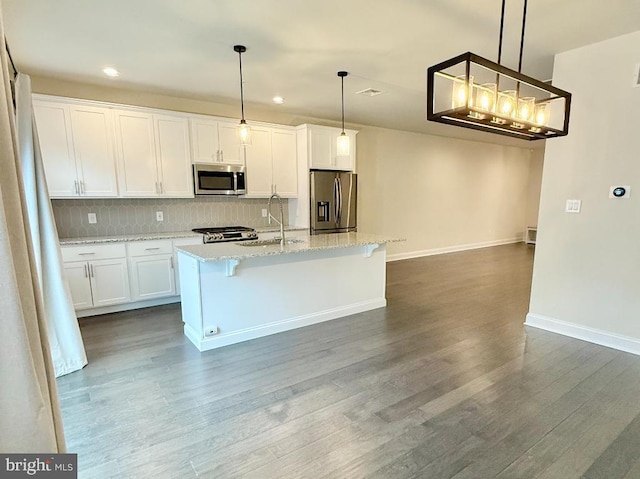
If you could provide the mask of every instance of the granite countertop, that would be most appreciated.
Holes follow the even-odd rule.
[[[280,244],[273,244],[254,246],[246,246],[247,243],[258,243],[260,242],[235,242],[197,245],[178,247],[179,251],[191,256],[202,262],[229,260],[233,259],[238,260],[255,257],[274,255],[302,253],[317,250],[325,250],[387,243],[405,241],[403,239],[371,234],[352,232],[354,233],[341,233],[303,236],[294,238],[281,249]]]
[[[127,235],[121,235],[94,237],[60,238],[60,245],[62,246],[96,244],[126,242],[152,240],[171,239],[194,237],[202,236],[198,233],[190,231],[183,231],[181,232],[147,233],[143,233]],[[264,233],[279,232],[279,228],[270,227],[261,227],[255,228],[258,233]],[[289,228],[285,228],[285,231],[305,231],[309,228],[298,228],[293,227]]]
[[[94,237],[62,238],[60,240],[60,246],[109,243],[128,242],[150,240],[173,239],[203,236],[188,230],[183,232],[148,233],[114,236]]]

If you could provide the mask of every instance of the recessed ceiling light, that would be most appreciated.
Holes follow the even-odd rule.
[[[273,100],[274,103],[279,104],[283,104],[284,102],[284,98],[280,96],[274,96],[272,100]]]
[[[108,76],[114,78],[119,76],[119,71],[112,67],[107,67],[103,69],[103,73]]]

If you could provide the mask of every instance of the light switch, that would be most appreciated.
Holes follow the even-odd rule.
[[[570,199],[566,201],[566,203],[565,212],[570,213],[579,213],[581,209],[581,200],[571,199]]]
[[[261,211],[262,217],[265,218],[267,217],[267,209],[264,209],[264,207]]]
[[[157,211],[156,214],[156,219],[158,222],[162,222],[163,220],[163,212],[161,211]]]
[[[88,213],[88,220],[89,224],[96,224],[97,222],[97,217],[95,213]]]

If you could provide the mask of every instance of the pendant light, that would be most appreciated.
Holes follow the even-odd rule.
[[[342,116],[342,130],[341,134],[337,137],[337,156],[350,156],[350,137],[346,134],[345,130],[344,121],[344,79],[348,74],[348,72],[344,71],[337,72],[337,76],[341,78],[341,98],[342,110],[341,108]]]
[[[237,128],[238,135],[241,145],[251,145],[251,128],[247,124],[245,120],[244,113],[243,79],[242,60],[242,53],[246,52],[246,47],[242,45],[235,45],[233,48],[235,52],[237,52],[239,56],[240,85],[241,105],[241,119],[240,123]]]
[[[506,0],[502,0],[500,31],[497,63],[468,52],[428,68],[427,73],[427,120],[529,140],[536,140],[568,135],[568,131],[571,97],[570,93],[521,73],[527,6],[527,0],[524,1],[518,72],[501,65],[502,46]]]

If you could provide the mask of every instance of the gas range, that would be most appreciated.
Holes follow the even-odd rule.
[[[216,227],[196,228],[191,231],[198,233],[203,234],[203,243],[212,243],[249,240],[256,239],[258,238],[256,231],[252,228],[240,226],[229,226],[227,227]]]

